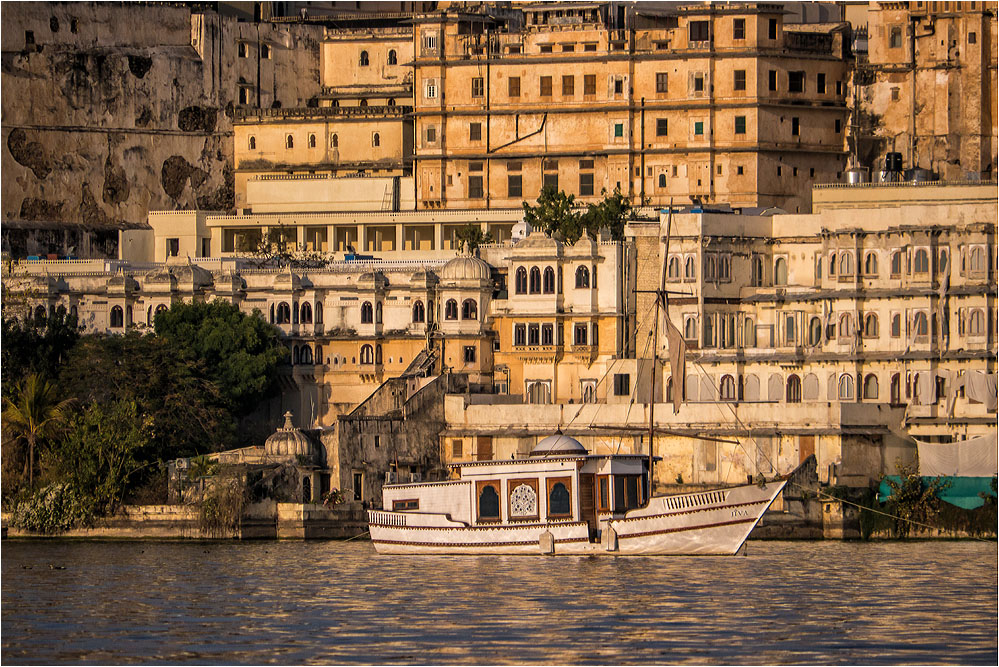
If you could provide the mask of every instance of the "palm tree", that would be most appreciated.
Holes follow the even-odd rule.
[[[72,399],[57,401],[56,389],[54,385],[35,373],[27,376],[15,394],[13,400],[5,399],[6,404],[3,411],[3,428],[10,437],[27,443],[28,453],[25,467],[28,476],[29,488],[33,487],[33,481],[35,446],[38,441],[53,434],[60,428],[67,418]]]

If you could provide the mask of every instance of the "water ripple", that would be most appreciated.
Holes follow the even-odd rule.
[[[369,543],[199,543],[4,541],[2,564],[2,662],[12,664],[80,663],[401,664],[857,664],[997,664],[997,563],[994,543],[751,543],[747,558],[397,557],[376,555]]]

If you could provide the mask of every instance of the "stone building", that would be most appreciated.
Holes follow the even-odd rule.
[[[856,111],[855,128],[857,153],[861,165],[877,171],[882,168],[884,153],[891,151],[902,152],[905,168],[922,168],[947,180],[994,178],[996,173],[997,147],[996,91],[997,87],[997,2],[912,2],[871,2],[867,14],[867,57],[859,60],[855,80]]]
[[[510,208],[535,198],[543,185],[553,185],[589,203],[618,188],[636,203],[666,204],[670,196],[742,206],[778,206],[790,211],[808,211],[810,183],[837,181],[846,165],[846,84],[851,66],[847,23],[789,24],[780,5],[757,3],[669,6],[599,2],[582,4],[468,5],[457,4],[393,21],[365,17],[328,23],[323,43],[321,108],[273,110],[236,119],[237,202],[254,211],[251,190],[277,186],[272,182],[318,178],[315,192],[334,187],[324,181],[352,172],[374,181],[342,187],[372,191],[348,198],[354,210]]]

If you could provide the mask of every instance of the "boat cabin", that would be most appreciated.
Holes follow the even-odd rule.
[[[590,455],[578,440],[560,433],[542,439],[525,459],[474,461],[451,464],[458,479],[448,481],[384,486],[383,491],[384,510],[450,515],[450,520],[472,526],[485,526],[587,522],[593,540],[603,522],[624,516],[625,511],[643,506],[648,502],[649,488],[648,456],[635,454]]]

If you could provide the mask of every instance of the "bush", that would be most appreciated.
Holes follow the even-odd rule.
[[[68,484],[50,484],[31,494],[26,493],[17,499],[10,521],[12,526],[24,530],[37,533],[48,534],[60,533],[74,527],[92,523],[95,513],[93,498]]]

